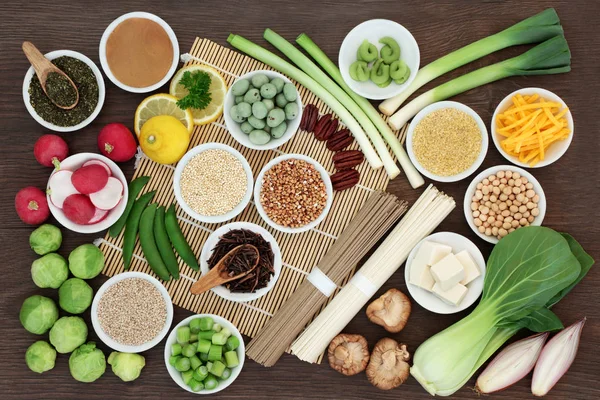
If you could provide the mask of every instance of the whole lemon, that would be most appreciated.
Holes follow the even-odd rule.
[[[142,126],[139,139],[140,146],[145,154],[154,161],[161,164],[173,164],[180,160],[186,152],[190,142],[190,136],[186,127],[175,117],[167,115],[159,115],[151,118],[146,122]]]

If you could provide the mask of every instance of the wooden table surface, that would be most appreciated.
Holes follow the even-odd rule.
[[[559,94],[572,109],[576,126],[574,141],[566,155],[553,165],[532,171],[544,188],[549,203],[544,225],[572,234],[594,258],[600,259],[599,184],[598,104],[600,89],[599,47],[600,1],[540,1],[363,1],[346,4],[324,0],[258,2],[212,0],[196,1],[123,0],[119,1],[4,1],[0,3],[0,113],[3,139],[0,148],[0,247],[3,286],[0,292],[0,376],[2,399],[38,399],[195,398],[177,387],[165,370],[162,344],[144,354],[147,364],[137,382],[123,383],[109,370],[96,383],[82,384],[72,379],[68,370],[68,355],[59,355],[54,369],[40,376],[28,370],[23,359],[26,348],[39,337],[27,333],[18,322],[18,311],[25,297],[42,293],[56,298],[56,291],[40,290],[31,281],[29,267],[35,256],[27,244],[32,228],[20,222],[13,208],[15,192],[26,185],[45,186],[49,171],[36,163],[32,153],[34,141],[46,131],[29,116],[21,99],[22,80],[28,64],[20,48],[23,40],[30,40],[44,52],[65,48],[84,53],[99,65],[98,46],[103,31],[112,20],[128,11],[147,11],[159,15],[169,23],[177,34],[182,52],[188,51],[196,36],[208,38],[225,45],[228,32],[239,33],[263,45],[262,31],[269,26],[290,40],[305,31],[334,59],[345,34],[360,22],[373,18],[388,18],[405,25],[420,43],[422,65],[466,44],[495,32],[553,5],[560,15],[573,56],[572,71],[566,75],[510,78],[473,90],[454,99],[473,107],[488,125],[497,102],[517,88],[531,86],[543,87]],[[215,397],[226,398],[306,398],[349,399],[386,398],[423,399],[429,396],[412,377],[402,387],[386,393],[370,386],[364,374],[345,378],[326,365],[308,365],[287,354],[270,370],[248,360],[237,382]],[[579,353],[571,369],[546,398],[555,399],[600,399],[598,350],[600,346],[600,313],[597,288],[600,283],[600,267],[595,267],[580,285],[553,309],[567,325],[587,315]],[[134,111],[144,96],[124,92],[107,80],[106,104],[96,121],[79,132],[64,134],[72,153],[96,150],[96,134],[105,123],[120,122],[132,127]],[[411,353],[426,339],[466,315],[468,311],[450,316],[435,315],[416,305],[405,330],[390,337],[407,343]],[[437,185],[456,198],[458,207],[438,230],[455,231],[472,239],[487,256],[492,247],[472,234],[463,216],[462,201],[469,179],[458,183]],[[372,346],[387,333],[360,313],[344,330],[365,335]],[[530,376],[493,398],[530,399]],[[76,246],[100,236],[75,234],[63,228],[64,240],[60,253],[66,256]],[[391,183],[388,190],[412,202],[422,190],[412,190],[402,175]],[[453,76],[517,53],[523,49],[507,49],[453,72]],[[483,168],[506,163],[491,143]],[[396,273],[378,294],[392,287],[405,288],[402,272]],[[454,398],[475,398],[472,379]],[[174,323],[188,316],[190,312],[176,307]],[[122,166],[128,178],[133,174],[133,162]],[[92,285],[96,290],[106,278],[94,278]],[[97,340],[92,330],[90,339]],[[99,345],[108,354],[109,348]]]

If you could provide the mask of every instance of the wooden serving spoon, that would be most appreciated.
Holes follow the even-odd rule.
[[[56,103],[52,98],[48,97],[56,106],[62,109],[69,110],[73,108],[78,104],[79,98],[79,93],[76,86],[69,76],[49,61],[31,42],[26,41],[22,43],[22,48],[26,56],[33,67],[39,80],[44,93],[48,96],[46,89],[46,82],[49,73],[54,72],[66,77],[76,92],[76,98],[74,104],[67,106],[62,106]]]
[[[254,245],[244,244],[234,248],[224,256],[219,261],[207,274],[202,276],[199,280],[194,283],[190,289],[191,294],[197,295],[209,290],[212,288],[234,280],[242,278],[254,270],[258,266],[259,258],[259,254],[258,250]],[[246,271],[234,276],[229,276],[225,263],[243,249],[250,249],[256,253],[256,259],[252,267]]]

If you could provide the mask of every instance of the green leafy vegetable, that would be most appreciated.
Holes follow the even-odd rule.
[[[185,71],[179,83],[182,85],[188,90],[188,94],[184,97],[178,100],[177,103],[178,107],[185,110],[189,108],[202,109],[206,108],[211,103],[211,95],[209,91],[211,80],[210,76],[206,72],[200,71],[196,71],[192,73],[189,71]]]

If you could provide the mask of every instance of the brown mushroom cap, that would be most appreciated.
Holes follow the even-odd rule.
[[[375,346],[372,352],[370,361],[366,370],[366,374],[370,382],[376,387],[383,390],[388,390],[396,387],[405,382],[409,375],[410,366],[408,363],[410,356],[405,344],[401,344],[390,338],[382,338]]]
[[[369,354],[367,341],[363,336],[356,334],[339,334],[333,339],[328,348],[328,358],[331,367],[341,373],[350,376],[362,372],[366,368],[369,361]]]
[[[367,308],[366,313],[368,318],[374,323],[383,326],[388,332],[396,333],[400,331],[405,327],[411,311],[411,303],[408,297],[398,289],[391,288],[380,297],[371,303]]]

